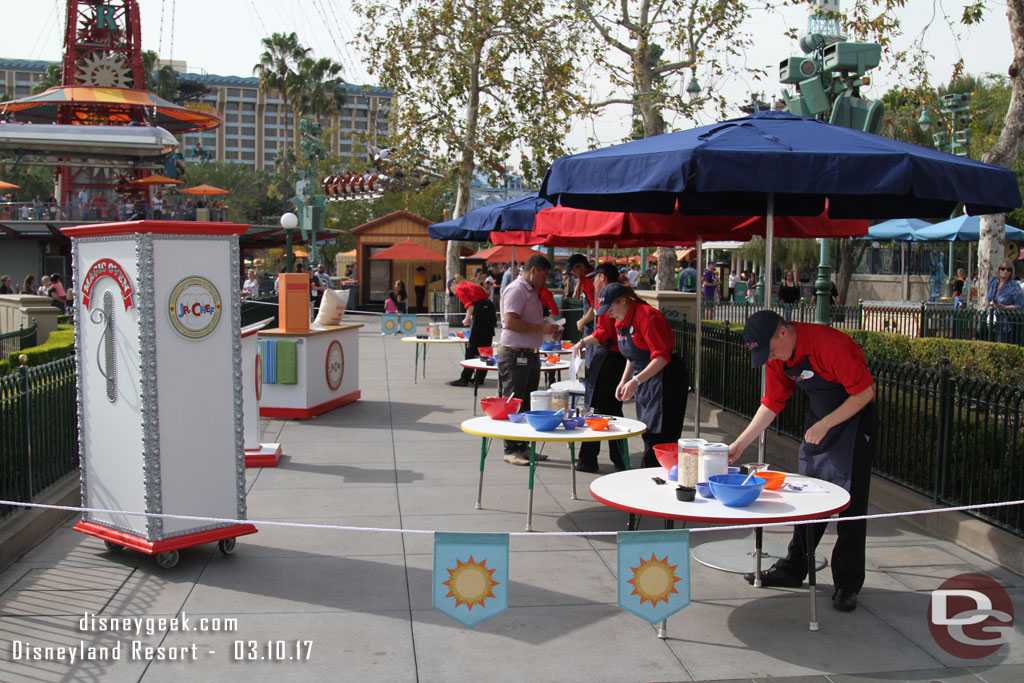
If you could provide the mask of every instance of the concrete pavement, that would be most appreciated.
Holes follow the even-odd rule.
[[[616,606],[615,539],[603,536],[515,536],[510,541],[510,609],[470,630],[431,608],[432,537],[428,534],[261,527],[258,534],[240,538],[234,555],[222,556],[213,544],[183,550],[179,566],[161,571],[151,558],[133,552],[109,553],[100,541],[63,527],[0,575],[0,681],[422,681],[655,681],[736,680],[1017,682],[1024,679],[1024,634],[1015,625],[1008,644],[986,658],[965,661],[947,653],[933,640],[926,617],[931,591],[952,575],[983,572],[1003,585],[1020,611],[1024,579],[945,540],[921,532],[902,518],[869,523],[868,576],[857,611],[844,615],[830,608],[831,578],[827,569],[819,575],[819,632],[807,631],[807,590],[753,589],[738,576],[691,563],[693,604],[669,619],[667,640],[656,638],[656,629]],[[458,373],[459,347],[431,348],[425,378],[412,384],[413,348],[395,338],[381,338],[377,319],[367,317],[360,344],[361,401],[310,420],[263,420],[264,441],[281,441],[285,453],[279,467],[247,470],[249,519],[411,530],[522,531],[525,521],[527,468],[504,464],[495,443],[486,468],[482,510],[475,510],[480,439],[459,432],[458,423],[471,416],[472,389],[446,386]],[[538,466],[533,526],[537,532],[623,530],[625,515],[591,500],[587,486],[596,475],[578,474],[580,500],[569,500],[568,449],[548,446],[549,459]],[[703,411],[702,437],[730,440],[744,423],[717,410]],[[140,620],[141,632],[80,627],[83,613]],[[791,468],[796,444],[772,438],[769,461]],[[31,647],[73,647],[101,658],[72,664],[53,653]],[[693,545],[747,536],[739,531],[692,534]],[[789,529],[772,529],[765,535],[785,543]],[[835,537],[831,528],[819,550],[827,556]],[[603,447],[600,461],[604,473],[612,470]],[[644,520],[643,529],[661,528],[658,520]],[[636,438],[630,446],[636,462],[641,444]],[[692,432],[692,405],[684,434]]]

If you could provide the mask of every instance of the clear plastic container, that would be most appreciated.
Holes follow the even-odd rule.
[[[551,394],[547,391],[535,391],[530,393],[530,410],[551,410]]]
[[[550,398],[550,409],[556,411],[561,410],[565,410],[567,416],[569,413],[569,394],[565,391],[555,391],[551,390],[547,392]]]
[[[706,443],[700,446],[700,451],[698,467],[698,473],[699,481],[704,482],[711,476],[728,473],[728,464],[729,448],[728,444],[722,443]]]
[[[679,458],[678,462],[679,472],[679,484],[693,488],[699,480],[699,450],[701,445],[706,444],[706,440],[697,438],[683,438],[678,441],[678,448]]]

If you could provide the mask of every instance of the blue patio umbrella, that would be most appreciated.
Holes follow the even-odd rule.
[[[553,205],[546,200],[542,199],[535,192],[518,197],[482,206],[467,212],[462,217],[429,226],[428,230],[432,238],[442,240],[488,241],[490,231],[525,231],[532,230],[537,212]]]
[[[920,241],[980,241],[980,218],[976,216],[961,215],[929,226],[916,232],[916,239]],[[1005,239],[1017,240],[1024,239],[1024,230],[1006,224],[1005,229]]]
[[[817,215],[823,211],[828,198],[828,214],[834,218],[886,218],[908,216],[947,216],[962,201],[970,214],[1002,213],[1022,205],[1016,175],[1009,169],[784,112],[767,111],[728,121],[581,153],[556,160],[545,177],[539,195],[558,204],[586,209],[671,213],[677,205],[683,214],[765,215],[767,196],[772,195],[775,215]]]
[[[867,236],[859,239],[865,239],[879,241],[920,241],[919,232],[923,229],[931,226],[932,224],[924,220],[913,218],[894,218],[869,227]]]

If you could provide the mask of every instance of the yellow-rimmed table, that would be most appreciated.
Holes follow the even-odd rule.
[[[667,529],[676,521],[758,526],[767,523],[825,519],[849,507],[850,495],[846,490],[830,482],[795,474],[788,474],[785,481],[804,482],[816,485],[821,491],[764,490],[756,501],[745,507],[727,507],[716,499],[707,499],[697,496],[693,502],[682,502],[676,499],[674,481],[660,486],[651,479],[655,476],[667,478],[664,468],[648,468],[608,474],[591,482],[590,492],[594,499],[606,505],[630,513],[626,529],[634,531],[636,515],[663,518]],[[813,553],[808,554],[808,581],[810,597],[810,630],[817,631],[815,563]],[[692,552],[694,558],[709,566],[715,566],[700,559],[698,553]],[[807,535],[811,533],[811,525],[804,525]],[[664,638],[664,624],[658,634]]]
[[[575,443],[625,439],[643,434],[648,429],[644,423],[633,419],[617,417],[610,423],[608,429],[599,431],[584,427],[568,431],[561,427],[551,431],[536,431],[524,420],[516,424],[508,420],[496,420],[483,416],[464,421],[460,426],[463,432],[482,437],[478,491],[475,509],[481,509],[483,479],[486,459],[491,441],[495,439],[529,442],[529,489],[526,531],[532,531],[532,512],[537,443],[565,443],[569,445],[570,454],[572,490],[571,499],[576,500]],[[624,454],[626,467],[630,465],[628,447]]]
[[[484,371],[498,371],[498,364],[489,364],[478,358],[473,359],[465,360],[460,363],[462,367],[475,370]],[[548,363],[542,360],[540,369],[542,373],[551,373],[567,370],[570,366],[568,362]],[[479,385],[474,380],[473,385],[474,390],[473,399],[473,414],[476,415],[477,397]],[[501,382],[499,373],[498,388],[498,395],[501,395]],[[552,387],[550,380],[551,375],[548,374],[548,386]]]
[[[401,338],[402,342],[415,344],[414,377],[414,383],[417,383],[417,376],[420,346],[422,345],[424,366],[423,371],[423,378],[425,376],[427,349],[430,344],[465,344],[469,341],[465,338],[451,337],[443,339],[419,338],[415,336],[408,336]]]

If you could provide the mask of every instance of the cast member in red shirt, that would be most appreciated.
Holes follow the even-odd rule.
[[[751,316],[745,325],[744,340],[751,352],[752,368],[766,364],[766,390],[760,407],[748,426],[730,447],[730,461],[734,461],[773,421],[797,386],[807,392],[809,403],[804,436],[799,452],[799,473],[835,483],[850,491],[851,503],[838,517],[862,516],[867,512],[872,460],[878,423],[873,379],[860,348],[848,335],[825,325],[786,322],[773,311],[763,310]],[[865,576],[866,520],[839,523],[831,563],[834,587],[833,606],[840,611],[854,611]],[[828,523],[796,526],[786,557],[760,573],[763,586],[799,587],[807,573],[808,553],[812,556]],[[752,572],[744,577],[752,584],[755,578]]]
[[[496,313],[492,302],[482,287],[470,281],[453,278],[448,281],[448,290],[458,298],[467,311],[462,326],[470,328],[465,354],[467,360],[479,357],[478,347],[492,346],[495,327],[497,322]],[[468,386],[474,372],[471,368],[464,368],[459,378],[448,383],[454,386]],[[486,375],[485,371],[477,370],[475,380],[476,385],[482,384]]]
[[[547,287],[542,287],[538,289],[538,295],[545,310],[545,315],[554,318],[559,318],[559,309],[552,293]]]
[[[615,394],[620,401],[625,401],[635,396],[637,417],[648,426],[643,438],[645,448],[643,462],[644,467],[658,466],[653,447],[658,444],[677,442],[682,432],[689,386],[680,356],[675,351],[675,337],[662,313],[639,299],[631,288],[614,282],[603,289],[599,298],[598,317],[607,314],[616,322],[617,340],[620,352],[627,361]]]

